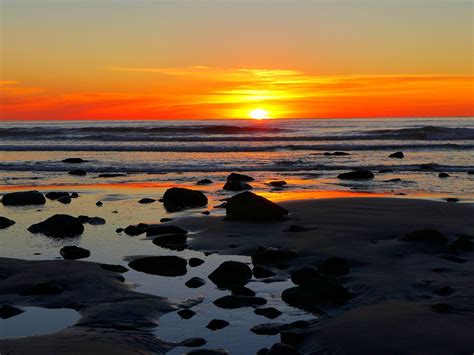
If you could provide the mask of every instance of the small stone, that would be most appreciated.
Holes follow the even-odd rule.
[[[157,200],[150,198],[143,198],[139,200],[138,203],[143,204],[149,204],[154,202]]]
[[[442,172],[438,174],[438,177],[441,178],[447,178],[451,176],[447,173]]]
[[[255,278],[259,279],[261,278],[265,278],[274,276],[275,274],[274,272],[261,266],[258,265],[254,267],[252,271]]]
[[[197,277],[193,277],[185,283],[186,286],[190,288],[198,288],[206,284],[206,281],[201,278]]]
[[[193,317],[193,316],[197,313],[189,309],[184,309],[177,312],[179,316],[183,319],[189,319]]]
[[[203,260],[199,258],[193,257],[189,259],[189,266],[191,267],[195,267],[199,266],[204,263],[204,260]]]
[[[86,249],[80,247],[74,246],[66,246],[62,248],[61,248],[60,252],[61,256],[65,259],[72,260],[87,258],[90,256],[90,251]]]
[[[264,316],[270,319],[274,319],[278,317],[283,313],[277,309],[273,307],[269,307],[267,308],[258,308],[254,310],[254,313],[258,315]]]
[[[230,323],[224,320],[216,319],[214,319],[210,321],[206,327],[207,328],[214,331],[217,330],[222,329],[228,326]]]

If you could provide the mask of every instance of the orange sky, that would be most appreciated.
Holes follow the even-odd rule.
[[[342,0],[338,2],[320,1],[230,1],[209,0],[201,2],[138,1],[32,0],[6,0],[2,3],[1,40],[0,119],[149,119],[248,118],[252,110],[264,109],[271,118],[474,116],[473,27],[469,1],[459,0],[450,2],[418,0],[408,2],[384,0],[378,2]]]

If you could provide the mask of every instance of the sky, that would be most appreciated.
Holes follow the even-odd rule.
[[[474,116],[474,6],[472,1],[456,0],[165,0],[0,0],[0,120],[77,119],[99,120],[112,119],[289,118],[394,117]]]

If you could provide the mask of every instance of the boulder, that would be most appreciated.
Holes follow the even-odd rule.
[[[319,272],[314,268],[309,266],[306,266],[296,269],[291,272],[291,279],[294,284],[298,285],[302,285],[306,283],[310,282],[314,279],[320,276]]]
[[[67,159],[63,159],[62,162],[72,164],[77,164],[86,162],[87,161],[81,158],[65,158]]]
[[[189,266],[191,267],[195,267],[199,266],[204,263],[204,260],[203,260],[199,258],[193,257],[189,259]]]
[[[393,153],[389,155],[389,158],[403,159],[404,157],[404,153],[400,151]]]
[[[213,331],[217,330],[222,329],[228,326],[230,323],[224,320],[214,319],[210,321],[206,327],[207,328]]]
[[[438,174],[438,177],[441,178],[447,178],[451,176],[447,173],[442,172]]]
[[[432,229],[425,229],[421,230],[417,230],[407,234],[401,238],[403,241],[412,242],[423,242],[439,244],[446,244],[448,240],[443,234],[436,230]]]
[[[243,286],[249,282],[252,277],[252,272],[249,266],[241,262],[233,261],[224,262],[208,276],[210,280],[220,288],[226,288],[231,289],[236,287]]]
[[[98,201],[97,203],[96,201],[96,206],[98,207],[102,207],[103,206],[103,202],[102,201]]]
[[[4,306],[0,306],[0,319],[6,319],[11,318],[24,312],[22,309],[8,305],[2,305]]]
[[[287,185],[286,181],[280,180],[278,181],[270,181],[268,184],[273,187],[280,188],[281,188]]]
[[[281,221],[288,213],[288,211],[267,199],[251,192],[242,192],[230,198],[225,206],[226,210],[226,220],[233,221],[247,220],[248,221]]]
[[[202,192],[184,188],[169,188],[163,196],[163,200],[165,209],[169,212],[175,212],[190,208],[202,207],[206,206],[208,202],[207,198]]]
[[[283,260],[294,258],[297,254],[292,251],[284,249],[269,247],[267,248],[263,247],[259,247],[253,254],[251,257],[252,259],[252,263],[255,265],[261,264],[262,265],[272,264],[279,263]]]
[[[213,181],[209,179],[204,179],[197,181],[196,185],[197,184],[198,185],[208,185],[213,183]]]
[[[70,204],[71,202],[71,198],[68,196],[65,196],[58,198],[57,201],[63,204]]]
[[[256,294],[256,292],[244,286],[240,286],[242,287],[233,288],[231,289],[231,293],[232,295],[241,296],[255,296]]]
[[[108,178],[123,177],[127,176],[126,174],[122,173],[103,173],[98,175],[98,178]]]
[[[253,189],[253,187],[247,183],[241,181],[231,180],[225,183],[223,187],[224,190],[233,191],[240,191],[249,190]]]
[[[60,254],[64,259],[75,260],[79,259],[88,258],[91,254],[89,250],[80,247],[74,246],[66,246],[62,248],[61,247]]]
[[[198,288],[206,284],[206,282],[204,279],[197,277],[193,277],[185,283],[186,286],[190,288]]]
[[[357,170],[349,172],[346,173],[342,173],[337,176],[339,179],[346,180],[364,180],[373,179],[374,175],[371,171],[367,170]]]
[[[466,235],[461,235],[454,241],[449,245],[451,249],[463,251],[471,251],[474,249],[474,245],[470,237]]]
[[[46,200],[42,193],[35,191],[21,191],[19,192],[15,192],[4,194],[2,198],[2,204],[6,206],[15,206],[36,205],[42,205],[46,203]]]
[[[90,217],[87,222],[88,224],[93,225],[104,225],[106,222],[104,218],[98,217]]]
[[[327,156],[346,156],[350,155],[349,153],[340,151],[337,151],[332,153],[330,152],[325,152],[324,155]]]
[[[173,249],[173,247],[184,247],[186,243],[188,237],[184,234],[169,234],[167,235],[159,236],[153,239],[153,244],[154,244],[161,247],[165,247]]]
[[[186,274],[187,270],[186,266],[187,264],[186,260],[180,257],[167,255],[165,256],[157,256],[147,257],[136,259],[128,264],[134,270],[143,272],[149,274],[172,277],[177,276],[182,276]]]
[[[68,215],[62,214],[56,214],[42,222],[32,225],[27,229],[32,233],[41,233],[46,235],[50,237],[59,238],[75,237],[83,233],[84,229],[83,225],[79,219]]]
[[[67,192],[63,192],[53,191],[45,194],[45,197],[51,200],[58,200],[59,198],[66,197],[70,197],[70,194]]]
[[[277,309],[273,307],[268,307],[266,308],[256,308],[254,311],[255,314],[260,315],[266,317],[270,319],[274,319],[278,317],[283,313]]]
[[[137,236],[142,234],[146,232],[147,226],[146,226],[142,224],[138,225],[130,225],[128,226],[123,230],[127,235],[132,236]]]
[[[319,266],[319,270],[322,274],[334,276],[340,276],[344,275],[348,273],[350,269],[349,263],[343,258],[337,257],[331,257],[327,259]]]
[[[193,317],[193,316],[197,313],[189,309],[184,309],[177,312],[179,316],[183,319],[189,319]]]
[[[276,335],[287,328],[287,324],[275,323],[268,323],[264,324],[259,324],[254,326],[250,328],[250,331],[258,335]]]
[[[143,198],[139,200],[138,203],[143,204],[149,204],[154,202],[157,200],[150,198]]]
[[[252,272],[255,278],[258,278],[256,279],[271,277],[275,275],[276,274],[272,271],[259,265],[257,265],[253,268]]]
[[[188,231],[177,226],[171,225],[151,225],[153,226],[148,226],[146,229],[146,236],[148,237],[166,234],[184,234],[188,233]]]
[[[1,216],[0,217],[0,229],[4,229],[9,227],[15,224],[16,222],[8,218]]]
[[[85,170],[79,169],[74,169],[76,170],[69,171],[68,174],[74,176],[83,176],[87,175],[87,172]]]
[[[248,182],[255,181],[253,180],[255,179],[250,176],[242,174],[234,173],[229,174],[226,179],[228,181],[233,181]]]
[[[213,302],[217,307],[225,309],[235,309],[243,307],[252,307],[261,306],[267,303],[266,299],[259,297],[249,296],[227,295],[229,296],[224,296],[218,299]]]

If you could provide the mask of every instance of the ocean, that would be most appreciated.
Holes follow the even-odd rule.
[[[292,181],[294,188],[324,190],[359,190],[380,193],[415,195],[420,196],[433,194],[439,197],[454,197],[470,200],[474,199],[474,175],[468,175],[468,170],[474,170],[474,118],[414,118],[410,119],[282,119],[277,120],[123,121],[98,121],[1,122],[0,131],[0,184],[4,186],[31,186],[71,184],[96,184],[98,173],[123,173],[127,176],[112,178],[113,183],[128,183],[162,181],[193,182],[203,177],[219,180],[230,172],[246,172],[262,180],[285,179]],[[357,183],[340,181],[336,178],[339,173],[358,168],[370,169],[377,177],[371,182]],[[79,166],[63,163],[63,158],[80,157],[87,161]],[[88,174],[84,177],[69,176],[67,172],[76,168],[85,169]],[[388,154],[403,150],[405,159],[388,158]],[[350,154],[342,156],[327,155],[323,153],[341,151]],[[438,178],[439,171],[451,175],[448,179]]]

